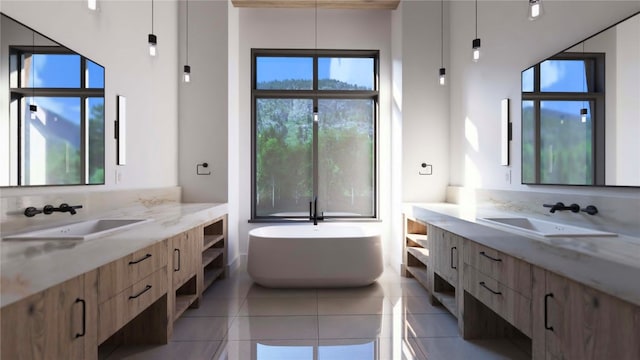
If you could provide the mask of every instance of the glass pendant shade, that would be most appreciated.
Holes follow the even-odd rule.
[[[97,0],[88,0],[87,5],[88,9],[93,10],[95,11],[97,8]]]
[[[439,84],[443,86],[446,84],[446,69],[444,68],[440,68],[439,71]]]
[[[30,117],[33,121],[34,120],[36,119],[37,109],[37,105],[33,104],[31,104],[29,105],[30,113]]]
[[[190,76],[191,70],[189,65],[185,65],[184,68],[183,79],[185,83],[189,83],[190,81]]]
[[[477,38],[472,41],[472,51],[473,49],[472,55],[473,57],[472,58],[474,62],[477,62],[480,58],[481,39]]]
[[[313,121],[317,123],[318,121],[318,109],[319,108],[315,107],[313,109]]]
[[[529,0],[528,18],[533,21],[541,17],[543,14],[542,0]]]
[[[149,52],[150,56],[156,56],[157,54],[157,39],[156,35],[152,34],[149,34],[148,36]]]
[[[588,112],[586,108],[582,108],[580,111],[581,118],[581,122],[586,124]]]

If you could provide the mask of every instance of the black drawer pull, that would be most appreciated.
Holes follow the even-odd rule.
[[[454,265],[454,250],[457,250],[457,247],[452,247],[451,250],[451,263],[450,267],[453,269],[457,269],[457,266]]]
[[[82,337],[86,335],[86,301],[83,299],[77,298],[75,302],[76,303],[81,303],[82,305],[82,329],[81,333],[76,333],[75,338],[77,338]]]
[[[552,298],[554,297],[553,293],[548,293],[550,294],[546,294],[544,298],[544,326],[546,330],[554,331],[554,330],[553,326],[548,326],[548,298]]]
[[[498,291],[495,291],[488,287],[484,281],[480,281],[482,282],[479,282],[479,285],[486,289],[492,293],[496,295],[501,295],[502,293]]]
[[[176,249],[178,248],[174,249],[174,259],[176,259],[175,255],[177,252],[177,268],[175,265],[173,271],[176,272],[180,271],[181,267],[181,254],[180,249]]]
[[[151,257],[152,257],[152,255],[148,253],[146,255],[139,259],[134,261],[130,261],[128,264],[130,265],[137,264]]]
[[[500,262],[503,260],[499,258],[495,258],[486,254],[484,251],[480,251],[480,255],[481,255],[493,261]]]
[[[129,296],[129,299],[133,299],[137,298],[152,288],[152,286],[150,285],[146,285],[146,287],[141,291],[137,294],[135,295]]]

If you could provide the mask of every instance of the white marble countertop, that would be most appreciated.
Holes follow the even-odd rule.
[[[405,204],[405,214],[456,234],[465,238],[498,250],[532,264],[566,277],[637,305],[640,305],[640,288],[638,280],[640,276],[640,239],[622,235],[615,237],[544,237],[535,235],[521,234],[517,231],[504,230],[475,220],[484,217],[521,217],[521,214],[516,215],[481,207],[465,207],[461,205],[441,203],[432,204]]]
[[[205,203],[196,204],[165,203],[152,206],[133,206],[103,213],[91,218],[139,218],[152,219],[154,220],[98,239],[82,241],[72,240],[26,241],[0,241],[0,298],[2,307],[92,270],[136,251],[224,215],[228,212],[227,204]],[[91,219],[89,218],[77,218],[74,222]],[[24,232],[34,230],[36,228],[25,228]]]

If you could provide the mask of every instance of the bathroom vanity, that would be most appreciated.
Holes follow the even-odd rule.
[[[171,336],[174,322],[188,307],[197,306],[204,290],[227,272],[227,208],[226,204],[185,204],[173,203],[132,210],[127,215],[143,216],[154,220],[142,225],[94,240],[2,241],[2,307],[0,311],[2,327],[2,342],[1,357],[8,359],[50,358],[61,359],[96,359],[100,347],[121,344],[165,344]]]
[[[469,210],[455,204],[411,205],[405,211],[405,235],[403,257],[403,275],[416,278],[431,293],[432,302],[441,304],[458,319],[459,331],[465,339],[504,337],[512,340],[536,359],[556,358],[577,359],[640,359],[640,289],[637,285],[640,274],[640,240],[629,236],[605,237],[594,236],[584,237],[540,237],[520,234],[485,225],[476,219],[496,215],[490,211]]]

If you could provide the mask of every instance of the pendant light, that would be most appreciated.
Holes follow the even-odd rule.
[[[444,27],[443,6],[444,0],[441,0],[441,66],[439,70],[439,84],[443,87],[446,83],[446,70],[444,66],[444,60],[443,62],[444,54]]]
[[[529,0],[529,4],[528,15],[529,20],[533,21],[541,17],[543,14],[542,0]]]
[[[314,49],[315,61],[317,62],[317,39],[318,25],[317,27],[318,22],[318,18],[317,11],[318,11],[317,0],[315,0],[314,15]],[[318,106],[314,104],[313,109],[313,122],[316,123],[318,122]],[[314,102],[317,102],[317,96],[314,100]],[[317,91],[316,94],[317,95]]]
[[[31,120],[35,120],[36,118],[38,108],[35,102],[35,33],[36,32],[32,31],[32,42],[31,65],[31,82],[32,94],[29,107],[30,111],[30,116]]]
[[[478,33],[477,29],[478,25],[477,15],[478,11],[478,0],[475,0],[475,39],[473,39],[472,44],[472,58],[474,62],[477,62],[480,58],[480,53],[481,41],[479,37],[478,39]]]
[[[189,55],[189,0],[186,0],[186,62],[183,68],[183,79],[185,83],[189,83],[190,82],[191,70],[188,59]]]
[[[152,27],[151,28],[151,32],[148,36],[149,52],[150,56],[156,56],[157,52],[157,36],[153,33],[154,29],[154,0],[151,0],[151,23]]]
[[[87,0],[87,5],[88,9],[93,11],[97,10],[97,0]]]
[[[587,70],[587,66],[584,55],[585,51],[585,44],[584,40],[582,44],[583,62],[584,66],[583,85],[583,93],[587,92],[586,91],[586,82]],[[583,106],[580,110],[580,115],[581,121],[582,123],[586,123],[588,114],[588,111],[585,105],[585,104],[583,100]]]

